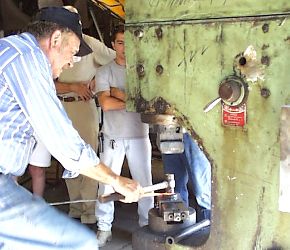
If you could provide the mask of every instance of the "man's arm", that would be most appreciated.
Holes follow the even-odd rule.
[[[103,111],[117,110],[121,110],[125,108],[125,102],[122,100],[112,96],[110,91],[109,90],[107,91],[102,91],[97,93],[98,97],[98,100],[101,107]]]
[[[126,100],[126,96],[125,92],[115,87],[111,87],[110,90],[110,92],[111,96],[119,99],[125,102]]]
[[[117,175],[109,168],[102,163],[100,163],[97,165],[98,166],[81,169],[80,173],[84,175],[99,181],[105,184],[109,184],[113,187],[115,191],[125,196],[124,200],[121,201],[125,202],[133,202],[138,201],[138,200],[141,196],[143,194],[143,190],[141,186],[135,181],[131,179]]]
[[[83,101],[87,101],[91,99],[93,96],[93,94],[91,90],[91,81],[87,81],[71,83],[65,83],[58,80],[55,81],[56,90],[58,94],[62,94],[70,92],[74,92],[75,93],[82,98]]]

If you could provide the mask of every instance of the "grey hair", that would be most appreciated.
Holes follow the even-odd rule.
[[[23,30],[22,28],[22,32],[28,32],[35,36],[38,41],[40,38],[44,38],[49,37],[57,30],[59,30],[63,33],[69,33],[73,32],[73,31],[66,27],[64,27],[55,23],[53,23],[45,21],[36,21],[29,24]]]

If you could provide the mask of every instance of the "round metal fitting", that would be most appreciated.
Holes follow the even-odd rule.
[[[138,38],[141,38],[145,35],[144,34],[143,30],[139,29],[138,29],[134,31],[134,36]]]
[[[161,28],[160,27],[156,29],[155,32],[158,39],[161,39],[163,35],[163,32]]]
[[[270,65],[270,57],[268,56],[262,56],[261,61],[262,64],[268,66]]]
[[[156,68],[156,73],[160,75],[163,73],[163,66],[161,65],[157,65]]]
[[[265,98],[268,98],[271,94],[270,90],[267,88],[262,88],[261,91],[261,96]]]
[[[144,66],[145,65],[139,64],[136,66],[136,70],[139,77],[141,77],[145,75],[145,70]]]
[[[270,24],[267,23],[263,24],[262,29],[264,33],[267,33],[269,30],[269,25]]]
[[[220,83],[220,84],[218,92],[220,97],[225,104],[232,106],[237,106],[245,102],[245,101],[247,97],[246,92],[247,94],[247,89],[246,85],[241,78],[240,78],[236,76],[230,76],[226,78]]]

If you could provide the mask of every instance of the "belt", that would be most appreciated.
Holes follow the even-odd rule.
[[[78,97],[66,97],[58,96],[59,99],[64,102],[69,102],[82,101],[81,97],[77,96]]]

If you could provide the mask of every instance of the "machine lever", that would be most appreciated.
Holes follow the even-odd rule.
[[[206,113],[216,106],[221,100],[221,97],[218,97],[212,101],[205,106],[203,110],[205,113]]]

